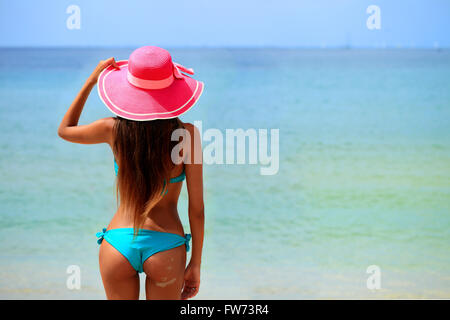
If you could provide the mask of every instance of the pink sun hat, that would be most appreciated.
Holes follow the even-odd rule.
[[[203,91],[204,83],[196,80],[182,73],[194,74],[193,69],[185,67],[172,61],[171,55],[167,50],[154,46],[144,46],[133,51],[128,60],[117,61],[118,69],[112,66],[105,68],[98,77],[98,93],[104,104],[115,114],[126,119],[142,121],[161,119],[175,118],[188,111],[197,102]]]

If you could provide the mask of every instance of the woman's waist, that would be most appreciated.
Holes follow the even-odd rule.
[[[167,209],[163,210],[159,208],[154,208],[150,213],[148,217],[144,220],[142,226],[141,224],[140,229],[154,230],[154,231],[175,233],[180,235],[184,235],[184,230],[176,209]],[[107,229],[130,228],[134,228],[134,218],[131,214],[126,214],[119,208],[108,225]]]

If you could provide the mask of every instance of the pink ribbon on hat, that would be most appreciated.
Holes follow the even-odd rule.
[[[182,79],[183,77],[183,76],[180,72],[180,70],[191,75],[195,74],[194,73],[194,70],[191,68],[187,68],[183,66],[180,64],[173,62],[174,69],[174,73],[173,73],[176,78]]]
[[[175,78],[179,79],[183,79],[183,75],[180,71],[193,75],[195,71],[191,68],[187,68],[177,63],[173,62],[173,73],[168,77],[164,79],[158,80],[148,80],[136,77],[131,74],[128,69],[127,77],[128,81],[133,85],[139,88],[146,89],[160,89],[165,88],[171,85]]]

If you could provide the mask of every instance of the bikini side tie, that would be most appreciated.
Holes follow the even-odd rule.
[[[186,247],[186,251],[188,252],[190,248],[189,243],[189,242],[191,238],[191,234],[186,234],[184,238],[185,238],[186,242],[185,241]]]
[[[104,236],[106,232],[106,228],[103,228],[102,232],[98,232],[96,233],[96,237],[99,238],[97,241],[98,244],[101,244],[104,238]]]

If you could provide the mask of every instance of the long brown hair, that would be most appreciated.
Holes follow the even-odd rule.
[[[171,141],[172,132],[178,128],[183,127],[182,123],[178,118],[147,121],[135,121],[116,116],[114,128],[115,137],[114,144],[115,157],[119,167],[116,184],[116,197],[117,205],[122,204],[127,213],[132,215],[134,223],[134,235],[138,233],[150,211],[160,199],[168,186],[171,171],[175,165],[171,159],[171,151],[178,141]]]

